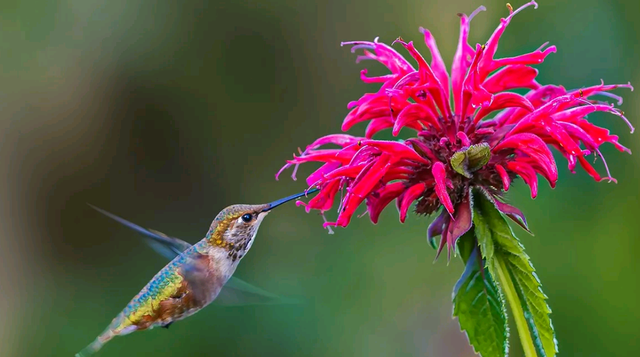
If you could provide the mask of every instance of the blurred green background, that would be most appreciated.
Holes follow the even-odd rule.
[[[87,201],[138,223],[194,242],[203,237],[217,211],[232,203],[262,203],[305,189],[304,181],[290,181],[288,172],[277,182],[273,176],[291,154],[317,137],[338,131],[349,101],[377,88],[359,82],[360,66],[340,41],[380,39],[389,43],[399,35],[412,40],[426,53],[418,26],[431,29],[448,64],[458,41],[458,12],[469,13],[483,3],[489,10],[473,19],[470,43],[484,42],[507,11],[504,1],[423,0],[417,1],[349,0],[186,1],[111,0],[21,1],[0,1],[0,240],[0,356],[71,356],[90,342],[165,263],[133,233],[88,208]],[[462,357],[474,355],[451,315],[451,291],[463,268],[459,260],[433,262],[434,252],[425,241],[428,219],[412,216],[402,226],[393,207],[384,212],[377,227],[364,217],[331,235],[321,228],[322,219],[291,204],[268,216],[254,246],[237,271],[238,277],[275,293],[303,297],[308,303],[298,306],[210,307],[171,328],[140,332],[109,342],[98,356],[413,356]],[[559,158],[560,180],[555,191],[543,184],[535,201],[521,182],[514,187],[509,196],[526,213],[535,237],[516,229],[537,269],[552,307],[561,356],[632,356],[640,354],[640,284],[639,155],[627,156],[606,145],[604,152],[619,184],[595,183],[583,170],[572,176]],[[516,17],[505,34],[498,55],[505,56],[531,51],[547,40],[560,48],[541,67],[540,81],[575,88],[600,82],[640,84],[639,5],[638,1],[579,0],[562,2],[542,1],[538,10],[528,9]],[[611,115],[592,115],[593,121],[612,129],[632,151],[640,153],[637,134],[631,136],[622,121]],[[640,106],[637,94],[623,89],[625,114],[639,127]],[[522,355],[513,331],[512,356]],[[299,177],[315,168],[302,167]]]

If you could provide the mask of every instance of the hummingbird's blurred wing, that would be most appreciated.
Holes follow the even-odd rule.
[[[221,290],[214,303],[218,305],[228,306],[256,305],[261,304],[290,304],[299,302],[292,299],[281,297],[254,286],[235,277],[231,277]],[[171,260],[192,246],[191,244],[174,237],[170,237],[163,233],[152,229],[146,229],[122,218],[90,204],[87,204],[92,208],[112,219],[144,235],[146,241],[155,251]],[[202,275],[199,260],[193,260],[193,262],[185,267],[188,276],[187,279],[195,288],[200,285]]]
[[[192,246],[190,243],[184,241],[174,237],[170,237],[163,233],[150,228],[148,228],[148,231],[156,235],[156,239],[148,239],[147,242],[156,252],[166,257],[171,260]]]
[[[301,302],[294,299],[279,296],[268,292],[252,285],[238,278],[231,277],[222,289],[216,299],[213,303],[217,305],[226,306],[259,305],[288,304],[296,304]]]
[[[89,206],[110,218],[111,218],[127,227],[132,229],[144,235],[147,239],[147,243],[157,252],[171,260],[173,259],[191,246],[191,244],[177,238],[167,236],[167,235],[161,232],[150,229],[146,229],[122,218],[99,208],[88,203]]]
[[[219,293],[212,303],[216,305],[227,306],[262,305],[279,304],[288,304],[297,303],[292,299],[286,299],[256,287],[237,278],[231,277],[221,289]],[[183,277],[187,282],[194,299],[204,301],[211,282],[209,270],[210,262],[210,256],[199,254],[190,255],[182,271]]]

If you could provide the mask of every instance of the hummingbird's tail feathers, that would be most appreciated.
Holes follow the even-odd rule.
[[[106,341],[104,342],[101,341],[100,338],[96,338],[91,344],[87,346],[75,355],[75,357],[88,357],[94,354],[103,346]]]
[[[90,344],[83,349],[74,356],[77,357],[88,357],[94,354],[103,347],[103,345],[109,341],[114,337],[118,335],[127,334],[120,332],[116,333],[112,330],[110,326],[102,333]],[[132,332],[136,329],[132,329],[133,330],[126,333]],[[114,323],[116,321],[114,318]]]

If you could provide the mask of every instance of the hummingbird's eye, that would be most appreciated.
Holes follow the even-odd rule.
[[[243,221],[247,223],[251,221],[253,217],[251,216],[253,215],[246,213],[248,214],[244,214],[241,218]]]

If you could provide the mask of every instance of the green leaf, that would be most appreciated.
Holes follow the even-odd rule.
[[[549,315],[551,311],[546,301],[547,297],[542,291],[540,282],[530,261],[529,257],[525,252],[523,247],[502,215],[488,198],[482,194],[477,194],[474,204],[474,224],[476,224],[476,234],[483,255],[487,261],[487,265],[492,276],[498,277],[498,266],[504,266],[516,292],[530,331],[533,336],[533,341],[539,355],[546,357],[553,357],[558,352],[554,329]],[[489,259],[500,259],[494,265]],[[502,289],[509,288],[501,284]]]
[[[528,257],[523,251],[524,256],[510,256],[509,259],[510,272],[517,292],[522,303],[522,307],[529,326],[534,336],[534,340],[537,349],[541,356],[552,357],[558,352],[554,329],[549,316],[551,310],[546,302],[547,297],[542,291],[540,282],[537,276],[534,272],[535,270],[531,264]]]
[[[473,214],[474,231],[481,249],[482,256],[486,261],[486,266],[491,266],[494,253],[494,245],[492,236],[491,229],[487,220],[478,209],[477,207],[474,207],[474,216]],[[479,193],[475,195],[483,196]],[[474,202],[479,200],[477,198]]]
[[[503,357],[507,355],[508,347],[508,329],[504,301],[495,283],[481,259],[477,244],[467,257],[464,273],[455,285],[453,296],[454,307],[453,316],[458,318],[461,330],[465,331],[474,350],[483,357]],[[475,239],[470,236],[470,241],[475,243]],[[464,235],[459,243],[464,241]]]
[[[474,231],[475,230],[471,229],[458,239],[456,246],[460,256],[465,264],[465,266],[469,258],[477,246],[477,243],[474,235]]]

